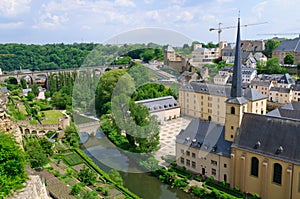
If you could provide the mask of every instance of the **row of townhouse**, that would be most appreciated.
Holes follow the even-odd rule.
[[[286,74],[282,75],[278,75],[262,76],[264,77],[254,79],[249,85],[250,88],[253,88],[257,90],[264,95],[268,96],[268,101],[273,102],[281,103],[282,104],[289,103],[295,101],[300,101],[300,85],[295,83],[294,81],[289,74]]]

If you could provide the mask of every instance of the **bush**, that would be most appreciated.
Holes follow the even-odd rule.
[[[82,188],[79,184],[73,184],[71,187],[71,194],[75,196],[79,194],[81,192]]]

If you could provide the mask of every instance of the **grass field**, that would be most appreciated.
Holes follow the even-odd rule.
[[[75,153],[66,153],[68,154],[65,154],[64,153],[63,158],[68,165],[73,166],[83,163],[82,159]]]
[[[59,118],[63,118],[64,116],[60,111],[56,110],[49,110],[47,111],[43,111],[45,115],[45,119],[43,121],[42,119],[42,124],[58,124],[58,120]]]
[[[25,115],[27,115],[27,113],[24,105],[22,104],[21,103],[18,107],[20,112],[24,114]]]

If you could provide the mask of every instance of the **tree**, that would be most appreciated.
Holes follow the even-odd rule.
[[[82,188],[79,184],[73,184],[71,187],[71,194],[75,196],[79,194],[81,192]]]
[[[292,54],[288,53],[284,58],[284,64],[288,64],[293,65],[295,61],[295,58]]]
[[[80,138],[78,131],[78,130],[73,122],[69,125],[71,126],[66,127],[65,132],[64,130],[65,136],[64,142],[65,140],[70,146],[77,147],[79,146],[79,142]]]
[[[115,69],[117,70],[112,70],[105,73],[101,76],[97,86],[96,93],[96,100],[95,104],[97,113],[103,114],[107,113],[108,110],[104,109],[104,105],[109,102],[110,102],[113,91],[120,77],[124,75],[125,74],[125,70],[123,69]]]
[[[123,185],[123,181],[122,177],[118,171],[114,169],[110,169],[112,170],[109,170],[108,174],[111,179],[119,185]]]
[[[30,101],[31,101],[36,97],[32,91],[29,91],[27,94],[26,98]]]
[[[270,74],[277,74],[286,73],[286,70],[281,67],[278,62],[278,58],[272,58],[268,59],[268,60],[266,64],[267,71],[266,72]]]
[[[78,172],[78,177],[80,181],[88,185],[91,185],[95,183],[97,178],[97,177],[96,173],[89,168],[85,166],[80,170],[79,174]]]
[[[269,40],[265,43],[265,50],[262,52],[269,58],[273,57],[272,56],[272,53],[274,49],[278,47],[281,42],[276,40],[271,39]]]
[[[1,131],[0,134],[0,198],[4,198],[12,191],[10,190],[15,190],[21,188],[22,188],[22,184],[26,181],[26,177],[25,166],[26,162],[25,158],[25,154],[20,148],[14,139],[9,135]]]
[[[40,144],[45,153],[51,156],[53,155],[53,151],[52,146],[53,148],[53,143],[48,140],[49,139],[44,138],[40,138],[39,140],[39,144]]]
[[[20,83],[23,89],[26,89],[27,87],[27,83],[25,79],[23,78],[21,78]]]
[[[33,84],[29,86],[31,87],[29,88],[31,88],[33,93],[34,93],[35,96],[38,96],[39,92],[39,89],[37,84]]]
[[[30,164],[31,168],[39,168],[45,165],[49,162],[47,155],[39,143],[37,139],[33,138],[28,138],[25,145],[25,150],[28,155],[28,157]]]

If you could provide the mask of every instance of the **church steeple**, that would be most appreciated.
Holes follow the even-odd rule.
[[[243,113],[248,110],[247,109],[248,105],[247,104],[248,100],[243,97],[242,90],[242,77],[241,70],[242,66],[241,57],[241,53],[240,30],[240,18],[238,18],[238,23],[237,34],[236,43],[235,56],[233,72],[231,91],[230,96],[226,101],[226,107],[225,130],[225,140],[233,142],[235,136],[237,131],[240,126],[242,119]]]
[[[237,36],[236,41],[235,56],[233,72],[232,85],[231,89],[231,93],[230,97],[232,98],[241,97],[242,95],[242,80],[241,69],[242,65],[241,56],[241,51],[240,32],[240,18],[238,18]]]

